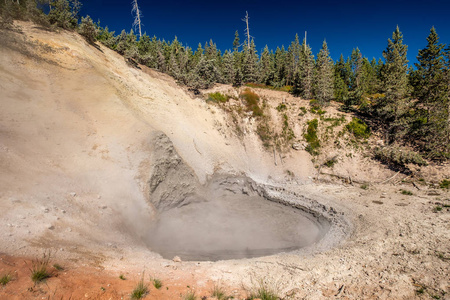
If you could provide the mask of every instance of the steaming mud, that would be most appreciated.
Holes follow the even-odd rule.
[[[257,257],[298,249],[311,244],[320,239],[327,227],[317,223],[312,216],[300,210],[267,200],[253,192],[244,193],[237,188],[246,180],[229,178],[219,182],[214,182],[207,187],[203,197],[199,196],[193,198],[191,202],[183,206],[174,208],[161,213],[149,233],[148,240],[153,250],[159,253],[165,258],[169,259],[179,255],[183,260],[208,261]],[[236,190],[230,188],[231,183]]]
[[[207,261],[248,258],[263,256],[300,249],[327,239],[327,245],[331,245],[335,239],[324,238],[331,231],[333,237],[342,236],[344,226],[333,226],[340,222],[336,210],[324,206],[315,201],[281,192],[277,189],[258,184],[245,176],[215,175],[204,185],[199,184],[195,174],[177,153],[168,137],[161,133],[154,138],[153,166],[149,178],[149,200],[157,212],[155,220],[150,224],[145,234],[144,239],[150,249],[160,254],[168,260],[178,255],[182,260]]]

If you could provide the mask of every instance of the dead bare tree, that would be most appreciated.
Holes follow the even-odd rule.
[[[249,50],[250,48],[250,37],[251,37],[249,33],[249,18],[248,13],[246,10],[246,15],[244,19],[242,19],[246,24],[246,28],[245,33],[247,36],[248,43],[247,45]]]
[[[135,18],[133,24],[134,29],[138,28],[139,32],[139,37],[143,36],[142,35],[141,28],[141,19],[142,15],[138,5],[137,0],[132,0],[132,13],[135,13]]]

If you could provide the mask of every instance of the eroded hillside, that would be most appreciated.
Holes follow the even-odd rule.
[[[128,297],[132,286],[117,279],[122,273],[136,281],[144,268],[150,276],[161,278],[167,287],[166,292],[152,290],[148,297],[172,299],[193,289],[201,296],[206,296],[215,284],[222,283],[230,295],[243,298],[260,281],[271,286],[284,299],[356,298],[409,299],[421,294],[445,298],[448,292],[449,255],[448,224],[448,191],[425,184],[401,185],[408,176],[390,170],[373,159],[369,149],[383,145],[374,132],[370,138],[356,136],[346,127],[355,116],[339,111],[336,104],[320,110],[309,102],[283,92],[264,89],[219,85],[196,96],[178,85],[172,78],[143,66],[130,65],[123,57],[99,44],[92,46],[75,33],[45,31],[30,23],[17,23],[16,30],[1,30],[0,59],[0,207],[1,211],[0,252],[5,254],[0,263],[0,271],[15,274],[13,282],[0,290],[0,297],[20,299],[54,295],[93,298],[113,298]],[[315,214],[319,212],[331,222],[331,232],[304,252],[292,252],[256,258],[214,262],[190,262],[165,260],[147,244],[149,222],[158,219],[163,208],[201,202],[190,198],[195,191],[206,186],[206,195],[237,194],[243,197],[275,195],[280,203],[295,203]],[[27,266],[18,262],[17,257],[40,257],[45,250],[51,250],[56,260],[63,262],[73,268],[60,276],[65,283],[49,279],[47,288],[27,289],[33,285],[27,274]],[[416,171],[428,180],[437,180],[449,175],[448,166],[428,166]],[[80,288],[74,282],[87,264],[94,282],[82,281]],[[214,181],[216,174],[250,179]],[[251,107],[245,93],[257,94],[257,107]],[[210,94],[219,92],[227,97],[226,101],[214,101]],[[316,137],[321,146],[311,148]],[[198,213],[195,218],[201,222],[203,215]]]

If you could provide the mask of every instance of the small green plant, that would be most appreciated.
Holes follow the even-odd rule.
[[[103,291],[107,291],[106,290],[104,287],[101,287],[99,288]]]
[[[144,274],[143,274],[141,279],[136,286],[132,292],[131,297],[131,299],[141,299],[145,297],[148,292],[148,288],[146,284],[144,284]]]
[[[309,121],[308,120],[307,125],[308,125],[306,134],[304,136],[306,140],[308,143],[308,145],[305,150],[309,152],[312,155],[317,155],[319,154],[318,150],[320,147],[320,142],[317,135],[318,123],[318,119],[314,119]]]
[[[257,299],[264,300],[279,300],[280,298],[274,290],[270,288],[265,284],[261,281],[258,288],[253,292],[249,295],[251,296],[246,299],[249,300]]]
[[[54,265],[53,263],[53,268],[54,268],[58,271],[63,271],[64,269],[62,266],[57,263],[55,263]]]
[[[337,163],[337,159],[334,157],[332,158],[327,160],[324,164],[324,166],[326,166],[330,168],[331,168]]]
[[[369,128],[363,121],[359,119],[354,117],[351,122],[346,125],[346,129],[350,132],[358,139],[363,138],[365,139],[369,137],[371,133]]]
[[[230,297],[226,295],[226,294],[223,288],[219,285],[214,285],[213,290],[211,292],[211,296],[216,298],[218,300],[225,300],[230,299]]]
[[[197,298],[195,294],[195,291],[189,291],[188,293],[184,295],[183,299],[186,300],[196,300]]]
[[[440,188],[443,189],[450,189],[450,180],[446,179],[443,179],[440,184]]]
[[[118,277],[122,280],[126,280],[126,277],[122,274]]]
[[[420,295],[424,294],[425,290],[423,287],[420,287],[420,288],[416,290],[416,292],[419,296]]]
[[[365,183],[361,185],[360,188],[366,190],[369,188],[369,185]]]
[[[276,108],[277,111],[280,112],[286,110],[287,108],[286,104],[282,103],[280,103]]]
[[[154,278],[153,278],[152,283],[153,281],[153,285],[156,289],[160,289],[162,286],[162,281],[160,279]]]
[[[402,195],[406,195],[410,196],[414,194],[410,191],[406,190],[404,190],[402,188],[401,193]]]
[[[49,251],[48,253],[44,252],[43,256],[40,260],[39,258],[32,260],[32,264],[30,269],[31,273],[31,278],[34,283],[38,283],[50,277],[51,277],[51,273],[48,270],[48,268],[50,260],[51,253]]]
[[[12,279],[12,276],[9,274],[7,274],[0,277],[0,285],[4,286],[9,283]]]
[[[307,109],[304,107],[299,107],[300,111],[301,111],[298,116],[303,116],[307,113]]]
[[[442,211],[442,207],[441,206],[437,206],[434,208],[434,212],[438,212]]]
[[[209,101],[217,103],[224,103],[228,101],[231,97],[229,95],[225,95],[219,92],[214,92],[216,93],[212,93],[208,94],[207,102],[208,101]]]

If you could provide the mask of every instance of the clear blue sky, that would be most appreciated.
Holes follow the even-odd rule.
[[[247,10],[250,17],[250,34],[254,37],[258,53],[267,45],[274,50],[279,46],[283,45],[287,48],[297,32],[301,38],[308,32],[308,41],[315,55],[319,51],[323,40],[326,39],[333,59],[338,59],[341,53],[346,57],[350,55],[353,48],[359,47],[364,56],[377,59],[382,57],[382,51],[386,48],[387,40],[398,25],[404,36],[404,43],[409,46],[408,57],[411,63],[415,63],[418,50],[425,47],[430,28],[435,25],[441,43],[450,44],[450,0],[384,0],[372,1],[354,0],[288,1],[238,0],[219,1],[209,0],[159,1],[138,0],[143,16],[143,29],[148,35],[171,41],[176,35],[183,44],[196,49],[199,42],[203,44],[212,39],[222,51],[232,48],[235,30],[238,30],[243,42],[245,25],[241,20]],[[127,32],[132,28],[131,0],[84,0],[81,15],[91,15],[94,21],[101,20],[101,26],[106,25],[117,34],[124,28]]]

